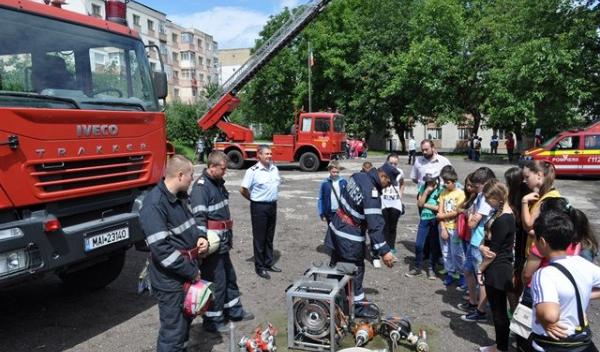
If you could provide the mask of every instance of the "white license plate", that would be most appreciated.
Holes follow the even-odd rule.
[[[85,250],[86,252],[102,247],[118,242],[123,241],[129,238],[129,231],[128,227],[124,227],[116,229],[101,233],[85,238]]]

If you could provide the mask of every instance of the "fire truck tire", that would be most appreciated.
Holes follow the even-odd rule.
[[[318,170],[320,166],[320,161],[318,156],[313,152],[306,152],[301,155],[301,156],[299,161],[301,170],[307,172],[314,172]]]
[[[239,169],[243,168],[244,164],[244,159],[242,154],[239,150],[235,149],[233,149],[227,152],[227,154],[228,160],[229,158],[228,168],[233,169]]]
[[[102,261],[84,269],[59,275],[60,278],[67,287],[78,289],[95,290],[103,288],[115,280],[121,272],[123,268],[125,260],[125,250],[121,250],[116,253],[111,255],[107,260]]]

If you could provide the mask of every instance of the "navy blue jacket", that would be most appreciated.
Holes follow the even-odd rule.
[[[205,235],[201,234],[197,227],[189,206],[189,201],[185,192],[177,195],[171,194],[162,180],[158,185],[153,188],[144,199],[140,213],[139,220],[151,253],[151,263],[149,269],[149,273],[152,287],[159,290],[173,292],[182,290],[184,282],[193,280],[198,274],[197,262],[190,260],[181,254],[179,250],[189,250],[195,248],[200,237]]]
[[[333,181],[329,176],[321,182],[318,204],[318,209],[319,217],[328,216],[332,213],[331,205],[331,197],[333,186]],[[340,194],[337,194],[339,198],[341,194],[341,191],[345,188],[347,184],[346,180],[340,177],[339,182],[340,190]]]
[[[325,240],[325,245],[332,250],[342,260],[357,262],[364,260],[364,244],[368,233],[373,248],[381,257],[391,250],[385,240],[383,232],[385,222],[382,214],[380,197],[382,188],[376,168],[368,172],[359,172],[352,175],[349,180],[346,187],[341,191],[340,208],[353,220],[354,224],[350,224],[342,219],[338,214],[334,214]]]
[[[206,235],[208,220],[230,220],[229,199],[229,194],[224,185],[225,181],[214,179],[207,174],[205,169],[202,174],[192,186],[191,197],[191,201],[192,211],[201,234]],[[219,230],[220,241],[218,253],[225,253],[232,248],[232,230]]]

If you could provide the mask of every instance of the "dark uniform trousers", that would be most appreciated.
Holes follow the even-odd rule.
[[[157,343],[157,352],[164,352],[186,351],[186,345],[189,335],[189,328],[192,320],[184,315],[182,310],[185,296],[183,291],[177,292],[171,292],[153,289],[152,294],[158,301],[160,325],[159,333]]]
[[[203,324],[209,328],[215,328],[225,322],[225,316],[235,320],[242,319],[244,313],[240,299],[240,295],[237,283],[236,274],[228,252],[224,253],[215,253],[203,259],[200,268],[203,279],[213,282],[214,298],[210,307],[203,317]]]
[[[255,267],[256,271],[265,270],[274,264],[273,251],[273,243],[276,225],[277,209],[277,202],[261,202],[251,201],[251,213],[253,240]]]

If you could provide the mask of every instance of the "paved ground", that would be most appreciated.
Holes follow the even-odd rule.
[[[158,325],[157,307],[152,297],[136,295],[137,276],[144,263],[144,254],[130,250],[125,269],[119,278],[106,289],[89,293],[69,292],[54,277],[0,292],[0,339],[3,351],[154,351]],[[316,250],[323,237],[325,226],[317,217],[315,208],[317,189],[326,172],[314,173],[303,173],[291,166],[281,166],[282,180],[275,245],[283,273],[274,275],[270,281],[261,280],[253,272],[249,206],[237,191],[244,171],[230,171],[227,177],[227,184],[231,192],[231,205],[235,226],[235,248],[232,253],[239,280],[244,306],[256,314],[257,320],[237,325],[238,338],[241,334],[249,335],[256,326],[272,320],[281,332],[278,344],[280,351],[285,351],[285,289],[313,263],[326,262],[328,257]],[[461,293],[453,288],[446,289],[440,280],[432,281],[420,278],[406,279],[404,274],[412,257],[417,219],[415,203],[416,188],[409,181],[406,191],[407,214],[400,219],[397,245],[401,261],[392,269],[375,269],[368,264],[365,283],[368,297],[382,307],[384,311],[410,317],[415,327],[424,327],[428,332],[432,351],[471,351],[477,346],[493,343],[493,327],[491,323],[473,324],[461,321],[455,305],[460,302]],[[575,205],[586,211],[594,225],[596,232],[600,232],[600,220],[597,216],[600,202],[599,180],[559,180],[556,185]],[[228,351],[228,338],[202,333],[199,318],[192,327],[192,351]],[[588,311],[597,344],[600,345],[600,305],[596,301]],[[451,158],[461,178],[480,165],[455,158]],[[345,177],[360,169],[361,161],[345,161],[346,170],[342,173]],[[504,164],[488,165],[500,176],[508,166]],[[374,157],[373,163],[378,166],[383,159]],[[406,175],[410,170],[407,165],[402,165]]]

